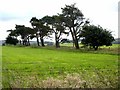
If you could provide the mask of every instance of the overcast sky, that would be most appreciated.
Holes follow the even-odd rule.
[[[58,13],[61,13],[61,8],[65,6],[65,4],[70,5],[74,3],[76,3],[76,7],[78,7],[82,12],[83,13],[85,18],[89,18],[92,24],[96,25],[100,25],[104,28],[106,28],[114,33],[113,34],[113,35],[115,38],[118,37],[118,1],[120,0],[0,0],[0,40],[2,40],[6,38],[8,34],[6,31],[6,30],[10,29],[14,29],[15,25],[16,24],[28,26],[32,26],[31,25],[29,22],[32,17],[37,17],[38,19],[41,18],[46,15],[54,15]]]

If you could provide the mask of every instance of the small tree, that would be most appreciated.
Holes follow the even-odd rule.
[[[38,30],[39,25],[39,21],[36,17],[32,17],[32,20],[31,18],[30,22],[35,32],[35,34],[37,41],[37,45],[40,46],[39,43],[39,33],[38,35],[39,28]]]
[[[97,50],[99,46],[103,46],[104,45],[108,46],[112,45],[112,41],[114,41],[114,37],[112,36],[111,32],[107,31],[108,30],[101,28],[103,27],[98,26],[90,25],[91,26],[85,25],[84,24],[83,29],[81,32],[81,37],[83,37],[82,41],[82,45],[83,44],[86,46],[90,46],[91,48],[91,46],[96,50]]]
[[[14,30],[19,37],[20,35],[23,42],[23,45],[27,45],[25,46],[30,45],[29,39],[32,34],[34,33],[33,29],[29,27],[25,27],[24,25],[16,25],[15,28],[15,30]]]
[[[11,36],[8,36],[6,39],[6,44],[11,44],[16,45],[18,42],[19,41],[15,38]]]
[[[46,37],[48,33],[50,28],[49,27],[48,25],[44,25],[44,23],[42,19],[37,19],[36,17],[32,17],[32,20],[31,18],[30,22],[35,32],[35,35],[37,39],[37,43],[39,47],[39,36],[41,41],[41,46],[45,47],[43,46],[45,46],[44,43],[44,39],[43,39],[45,35]]]
[[[65,29],[65,27],[63,23],[63,16],[59,14],[60,15],[46,16],[41,19],[44,21],[45,25],[46,24],[50,26],[51,26],[51,30],[50,28],[51,32],[53,32],[55,35],[55,44],[56,48],[59,48],[60,46],[59,42],[60,43],[61,36],[63,33],[66,34]]]
[[[39,31],[41,32],[39,34],[41,42],[41,46],[45,47],[43,46],[45,46],[44,43],[44,37],[48,35],[50,28],[49,26],[44,25],[43,21],[42,20],[42,19],[38,20],[43,24],[41,24],[39,29],[41,29]]]
[[[67,5],[63,8],[62,9],[62,13],[64,17],[64,22],[66,27],[68,27],[71,33],[73,40],[73,44],[75,44],[76,49],[79,49],[79,45],[78,40],[80,39],[79,35],[80,35],[81,28],[80,30],[82,23],[83,25],[83,21],[84,17],[83,19],[84,16],[82,12],[76,7],[75,8],[75,4],[71,4],[73,5]]]

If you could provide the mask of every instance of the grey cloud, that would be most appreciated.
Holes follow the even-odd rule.
[[[19,20],[19,21],[27,19],[32,17],[32,13],[31,15],[28,13],[19,13],[15,12],[15,13],[4,12],[0,12],[0,21],[8,21],[15,20]]]
[[[4,12],[0,12],[0,21],[6,21],[17,20],[22,21],[20,20],[30,19],[34,16],[40,16],[42,15],[38,15],[34,13],[30,12],[20,13],[15,12],[15,13]]]
[[[0,21],[7,21],[19,19],[20,17],[11,13],[0,12]]]

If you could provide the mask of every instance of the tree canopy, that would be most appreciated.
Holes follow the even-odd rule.
[[[66,34],[65,29],[64,22],[63,21],[64,17],[63,16],[59,14],[60,15],[46,16],[41,19],[45,22],[43,23],[45,23],[50,26],[51,26],[51,32],[55,34],[55,42],[56,48],[59,48],[60,47],[59,42],[61,38],[60,38],[63,33]]]
[[[79,46],[79,41],[82,40],[81,43],[85,45],[85,46],[89,46],[97,50],[99,46],[107,45],[106,46],[112,45],[112,41],[114,41],[114,37],[112,36],[111,32],[105,29],[104,29],[100,26],[90,25],[90,22],[85,18],[83,13],[75,6],[77,4],[72,4],[70,5],[64,5],[66,6],[60,9],[62,10],[61,14],[54,15],[50,16],[49,15],[43,16],[43,17],[39,19],[35,17],[32,17],[30,21],[32,28],[28,27],[27,27],[24,25],[16,25],[14,30],[8,30],[10,33],[8,38],[6,39],[10,40],[8,39],[14,40],[12,39],[17,39],[18,36],[20,36],[22,40],[24,46],[25,45],[30,45],[29,39],[37,38],[37,45],[40,46],[40,40],[41,42],[41,46],[45,47],[44,40],[44,39],[46,36],[49,37],[49,35],[54,34],[55,36],[55,44],[56,48],[59,48],[60,46],[60,41],[63,41],[68,39],[61,40],[63,39],[62,36],[63,34],[67,34],[67,35],[71,34],[73,41],[73,46],[74,44],[76,49],[77,49],[81,48]]]
[[[81,32],[81,37],[83,37],[82,41],[82,45],[83,44],[87,46],[91,46],[96,50],[97,50],[99,46],[103,46],[104,45],[108,46],[112,45],[113,40],[114,42],[114,38],[111,33],[112,32],[105,30],[107,29],[103,29],[101,26],[89,25],[91,26],[86,25],[84,27],[83,25],[83,30]]]
[[[45,46],[44,43],[44,38],[43,40],[44,36],[47,36],[49,32],[50,28],[48,25],[45,25],[43,19],[37,19],[36,17],[32,17],[32,20],[31,18],[30,22],[35,32],[35,35],[33,35],[37,38],[37,42],[38,46],[40,46],[39,43],[39,36],[41,41],[41,46]]]
[[[73,5],[67,5],[63,8],[62,9],[62,13],[64,17],[64,22],[66,27],[68,27],[70,31],[74,42],[73,42],[75,45],[76,49],[79,49],[79,45],[78,41],[80,37],[79,38],[81,27],[82,23],[83,25],[84,16],[82,12],[76,7],[75,8],[75,4],[71,4]]]

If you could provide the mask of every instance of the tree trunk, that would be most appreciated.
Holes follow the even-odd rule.
[[[73,49],[75,45],[74,42],[73,40],[73,42]]]
[[[79,49],[79,44],[77,39],[75,39],[75,45],[76,49]]]
[[[74,35],[71,28],[69,28],[72,36],[73,41],[73,48],[74,46],[75,43],[74,42],[75,42]]]
[[[39,43],[39,39],[37,34],[36,33],[37,45],[40,46]]]
[[[56,34],[55,35],[55,39],[56,43],[55,41],[56,48],[60,48],[59,40]]]
[[[24,40],[23,38],[22,43],[24,46]]]
[[[30,46],[29,36],[28,39],[28,46]]]
[[[22,45],[21,40],[19,40],[20,44],[21,45]]]
[[[74,27],[73,28],[73,32],[74,38],[75,48],[78,49],[79,49],[79,45],[78,40]]]
[[[40,38],[41,42],[41,46],[44,47],[45,45],[44,46],[44,41],[43,37]]]
[[[98,46],[93,45],[94,50],[98,50]]]
[[[93,49],[98,50],[98,46],[94,46],[96,47]]]
[[[56,48],[60,48],[60,45],[58,40],[56,40]]]

